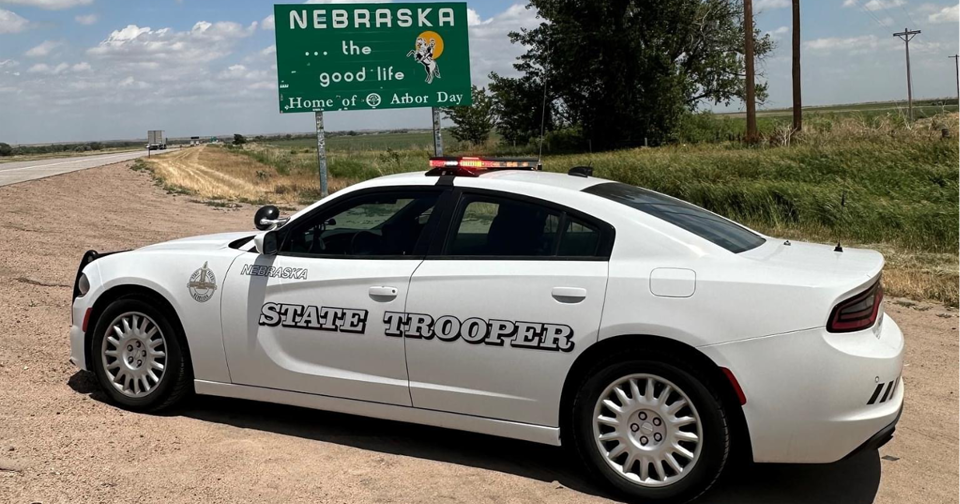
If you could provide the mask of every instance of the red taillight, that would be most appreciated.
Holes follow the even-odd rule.
[[[81,328],[84,333],[87,331],[89,321],[92,310],[92,307],[86,309],[82,322],[82,326]]]
[[[878,281],[865,291],[839,303],[832,311],[827,327],[828,332],[851,332],[871,327],[876,321],[883,296],[883,289]]]
[[[727,378],[733,388],[739,402],[741,406],[746,404],[746,398],[741,386],[736,378],[730,369],[721,367],[721,370]]]

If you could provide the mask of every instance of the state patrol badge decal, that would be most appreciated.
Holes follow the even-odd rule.
[[[202,303],[208,301],[213,295],[217,288],[215,274],[209,269],[207,261],[203,266],[192,274],[187,285],[189,291],[192,297],[197,301]]]

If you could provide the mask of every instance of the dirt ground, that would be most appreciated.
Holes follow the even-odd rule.
[[[93,378],[68,364],[71,285],[83,251],[125,249],[182,236],[251,228],[253,208],[219,209],[191,202],[190,197],[168,195],[152,184],[148,174],[134,172],[121,164],[0,188],[0,374],[0,502],[201,502],[438,503],[606,502],[612,496],[582,476],[576,464],[557,448],[435,428],[236,400],[198,398],[169,415],[132,414],[106,403]],[[853,503],[958,502],[958,321],[956,309],[888,299],[887,309],[903,328],[908,342],[904,379],[908,401],[894,441],[884,447],[829,466],[753,465],[739,468],[702,500],[713,503]]]

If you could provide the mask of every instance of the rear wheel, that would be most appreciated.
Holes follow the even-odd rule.
[[[721,472],[728,457],[730,433],[719,397],[680,360],[644,353],[599,364],[585,379],[574,402],[574,441],[581,457],[595,474],[625,494],[648,501],[686,502],[699,496],[713,484]]]
[[[190,391],[190,381],[188,367],[181,343],[181,335],[166,313],[155,308],[153,303],[146,299],[137,297],[120,298],[110,304],[99,318],[91,344],[94,371],[104,391],[116,402],[129,409],[144,411],[156,411],[173,405]]]

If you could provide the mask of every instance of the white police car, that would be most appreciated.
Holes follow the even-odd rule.
[[[283,220],[274,207],[263,207],[255,218],[261,233],[241,232],[176,240],[122,253],[86,253],[78,274],[73,299],[72,362],[93,372],[112,399],[130,410],[155,410],[171,405],[188,392],[274,402],[465,430],[575,448],[590,469],[620,491],[643,499],[683,501],[698,496],[715,481],[734,450],[742,450],[758,462],[828,463],[890,440],[903,403],[901,330],[883,311],[880,278],[884,258],[877,252],[786,241],[765,236],[695,206],[655,192],[593,177],[582,167],[566,175],[532,170],[530,161],[436,157],[431,171],[382,177],[345,189]]]

